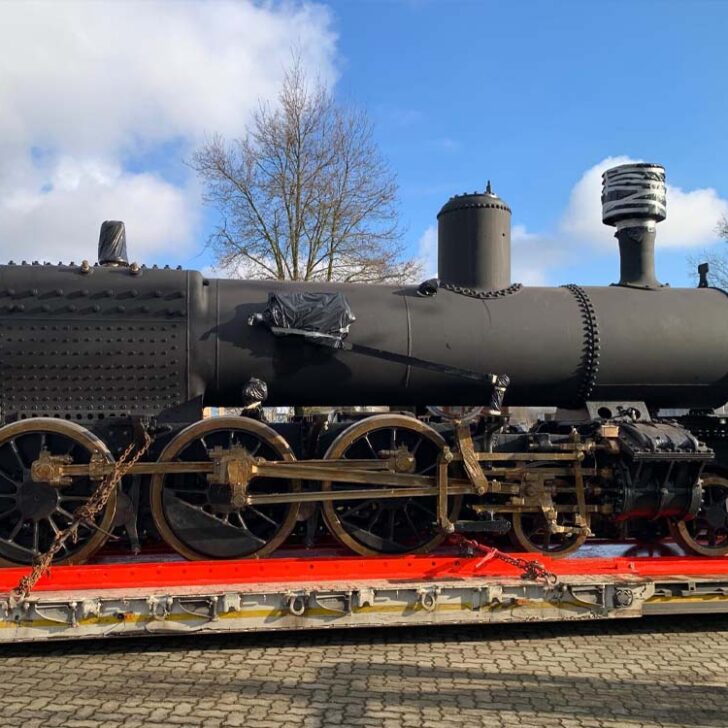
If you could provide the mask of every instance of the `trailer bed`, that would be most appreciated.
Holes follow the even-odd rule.
[[[28,597],[15,600],[10,593],[28,569],[0,569],[0,643],[163,634],[245,632],[338,628],[635,618],[644,615],[728,612],[728,559],[705,559],[687,556],[636,557],[600,555],[598,549],[582,557],[557,560],[521,554],[519,558],[538,561],[558,578],[554,585],[542,579],[523,579],[521,570],[496,558],[484,559],[482,554],[465,556],[454,550],[433,555],[368,558],[301,551],[263,560],[188,562],[161,555],[141,563],[117,563],[112,556],[97,564],[56,567],[38,583]]]

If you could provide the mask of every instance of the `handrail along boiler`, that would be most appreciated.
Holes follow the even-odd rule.
[[[655,224],[666,217],[664,169],[654,164],[625,164],[603,175],[603,222],[616,228],[621,260],[620,282],[610,286],[524,287],[510,279],[510,208],[491,190],[452,197],[439,213],[439,277],[411,287],[212,279],[196,271],[128,265],[123,223],[102,225],[98,263],[0,265],[0,563],[29,564],[44,552],[114,467],[115,458],[145,430],[154,437],[154,446],[131,470],[99,516],[83,523],[74,542],[65,542],[55,563],[83,563],[122,526],[133,551],[156,533],[183,556],[197,560],[269,555],[294,534],[310,545],[327,529],[347,548],[364,555],[427,552],[456,531],[486,539],[511,538],[519,549],[561,556],[576,550],[590,536],[664,535],[669,530],[686,550],[708,556],[728,555],[726,420],[712,411],[728,399],[728,302],[725,291],[709,286],[704,272],[696,289],[672,289],[657,281],[654,269]],[[557,407],[555,416],[526,430],[509,423],[507,409],[516,406]],[[334,408],[324,415],[311,413],[273,424],[264,422],[262,405]],[[201,418],[204,406],[240,407],[242,415]],[[367,415],[361,411],[376,404],[390,411]]]

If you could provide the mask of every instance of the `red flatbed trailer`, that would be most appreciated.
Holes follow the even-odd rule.
[[[259,560],[190,562],[159,554],[134,563],[121,563],[110,554],[94,564],[54,567],[25,598],[13,599],[11,592],[28,568],[0,568],[0,643],[162,634],[240,632],[329,628],[632,618],[650,614],[690,614],[728,611],[728,559],[707,559],[679,554],[664,556],[628,556],[637,549],[616,545],[597,545],[584,547],[576,557],[557,560],[529,554],[516,555],[530,562],[537,561],[557,577],[555,584],[540,578],[523,579],[523,570],[492,556],[466,555],[453,546],[432,555],[363,558],[335,552],[287,551],[276,557]]]

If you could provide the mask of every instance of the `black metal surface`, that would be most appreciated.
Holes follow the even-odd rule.
[[[615,467],[615,477],[610,486],[617,520],[644,518],[654,520],[658,518],[690,518],[696,515],[701,504],[701,489],[699,477],[705,463],[713,459],[714,454],[685,429],[677,425],[664,422],[624,422],[620,424],[619,441],[622,456]]]
[[[438,213],[438,272],[442,282],[484,291],[506,289],[511,283],[511,253],[510,234],[511,211],[505,202],[492,192],[489,183],[485,192],[460,195],[451,198]]]
[[[244,387],[252,376],[267,382],[269,405],[488,405],[490,393],[475,381],[408,365],[407,357],[435,363],[446,369],[507,373],[511,379],[504,405],[571,406],[587,398],[608,401],[644,401],[648,407],[710,408],[728,400],[728,323],[726,294],[714,288],[646,290],[612,287],[556,288],[522,288],[516,295],[480,300],[441,289],[434,297],[417,296],[417,288],[331,284],[326,289],[344,293],[357,317],[346,343],[393,353],[393,360],[378,360],[355,351],[335,351],[311,345],[297,337],[274,338],[265,328],[247,326],[250,315],[263,309],[271,291],[310,291],[321,287],[316,284],[221,280],[206,281],[194,271],[93,267],[87,274],[78,266],[0,266],[0,402],[5,419],[47,415],[87,422],[115,416],[153,415],[193,402],[226,406],[240,406]]]
[[[142,269],[135,275],[130,268],[97,266],[89,269],[73,266],[0,266],[0,391],[4,417],[51,416],[79,421],[87,425],[102,419],[136,415],[155,414],[186,402],[196,393],[187,380],[188,340],[188,285],[193,278],[198,298],[202,288],[199,274],[181,271]]]

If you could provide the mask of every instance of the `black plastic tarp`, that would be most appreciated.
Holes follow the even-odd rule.
[[[355,321],[355,317],[345,296],[338,292],[269,292],[266,309],[260,314],[256,314],[251,320],[251,324],[260,323],[267,325],[274,334],[281,335],[289,334],[298,335],[326,344],[338,346],[348,334],[351,323]]]

